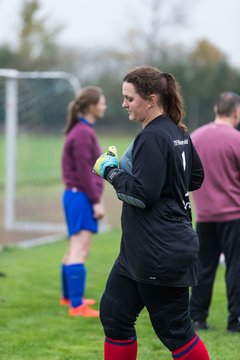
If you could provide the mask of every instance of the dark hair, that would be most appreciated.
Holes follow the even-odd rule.
[[[123,81],[133,84],[137,93],[144,99],[148,99],[152,93],[158,96],[158,103],[163,109],[165,114],[170,116],[180,129],[186,132],[187,128],[183,121],[185,115],[184,106],[184,102],[181,94],[180,87],[174,76],[169,73],[162,73],[159,69],[152,67],[145,66],[141,66],[134,69],[129,72],[123,79]]]
[[[95,105],[99,102],[100,98],[103,94],[103,92],[101,88],[93,86],[87,86],[89,87],[82,88],[79,94],[76,99],[69,104],[68,108],[66,126],[63,133],[67,134],[75,125],[78,121],[78,114],[85,115],[91,105]]]
[[[216,114],[216,115],[229,117],[235,111],[238,106],[240,106],[240,96],[237,94],[233,92],[222,92],[216,101],[214,106],[214,110]]]

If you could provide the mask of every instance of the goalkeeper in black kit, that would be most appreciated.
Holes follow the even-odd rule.
[[[151,67],[139,67],[129,72],[123,79],[123,107],[129,112],[129,120],[141,123],[142,129],[128,149],[119,163],[116,148],[112,147],[98,159],[94,167],[95,173],[103,177],[114,186],[119,199],[123,201],[122,216],[122,236],[120,253],[109,276],[101,301],[100,316],[105,333],[104,360],[135,360],[137,356],[137,342],[135,324],[137,318],[143,308],[147,308],[154,331],[165,346],[171,351],[173,359],[186,360],[209,360],[209,355],[202,341],[195,333],[189,313],[189,288],[197,284],[196,264],[199,248],[198,238],[192,227],[189,192],[200,188],[204,178],[202,165],[183,122],[184,110],[183,100],[177,83],[172,75]]]

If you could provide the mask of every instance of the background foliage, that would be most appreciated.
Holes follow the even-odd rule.
[[[152,11],[152,22],[148,34],[144,33],[139,29],[131,28],[127,29],[124,39],[125,46],[117,46],[109,48],[71,48],[66,45],[59,45],[58,36],[63,28],[61,25],[52,26],[49,18],[40,16],[41,5],[39,0],[23,1],[21,15],[21,25],[19,31],[19,39],[17,48],[12,48],[8,43],[0,44],[0,68],[16,68],[20,70],[64,70],[72,73],[79,77],[82,85],[95,84],[103,87],[109,106],[104,122],[100,126],[105,130],[110,124],[112,129],[117,128],[123,130],[130,131],[131,127],[126,119],[126,115],[121,108],[122,99],[121,90],[123,76],[131,67],[146,64],[156,66],[166,72],[171,72],[180,83],[185,100],[187,113],[186,122],[191,130],[213,119],[213,103],[220,92],[228,90],[240,93],[240,70],[231,66],[225,54],[213,44],[204,38],[189,49],[182,44],[169,45],[165,39],[169,25],[177,27],[182,26],[187,21],[186,10],[190,5],[172,1],[169,2],[169,8],[175,15],[170,25],[161,16],[161,5],[165,2],[153,1],[144,4]],[[1,116],[0,121],[4,121]]]

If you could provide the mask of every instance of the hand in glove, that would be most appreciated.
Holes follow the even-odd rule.
[[[112,177],[109,175],[114,171],[112,170],[117,170],[117,172],[121,172],[119,168],[119,163],[117,149],[115,146],[109,146],[108,151],[103,154],[97,159],[93,168],[93,172],[99,176],[104,177],[107,181],[112,182]]]

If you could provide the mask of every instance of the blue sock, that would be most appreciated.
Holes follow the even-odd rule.
[[[67,276],[66,272],[67,265],[63,264],[61,266],[61,277],[62,293],[62,297],[66,299],[70,298],[69,297],[68,287],[67,282]]]
[[[84,294],[85,286],[86,272],[84,264],[76,264],[68,265],[66,266],[67,282],[69,294],[70,301],[72,307],[76,307],[82,305],[82,299]]]

